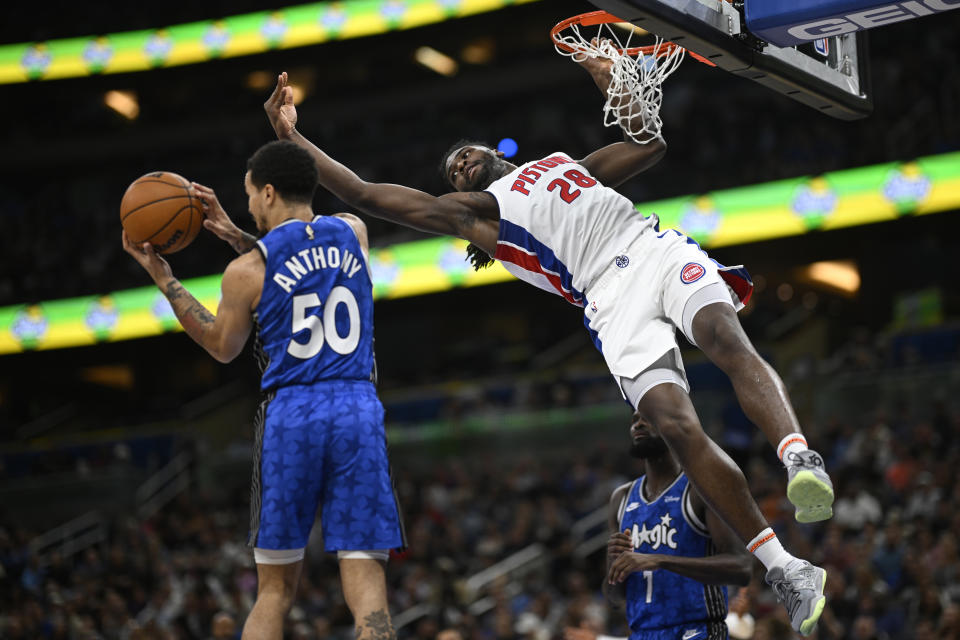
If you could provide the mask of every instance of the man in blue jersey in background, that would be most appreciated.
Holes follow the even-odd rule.
[[[705,504],[670,453],[664,441],[650,431],[650,426],[636,412],[630,428],[632,456],[644,460],[645,474],[616,489],[611,496],[608,522],[612,532],[607,551],[607,576],[603,592],[614,603],[625,607],[632,640],[719,640],[729,638],[725,620],[728,608],[725,585],[749,583],[753,560],[734,534]]]
[[[240,231],[229,219],[211,189],[194,183],[193,192],[205,203],[206,227],[243,254],[228,265],[222,279],[222,299],[214,316],[173,277],[169,264],[147,243],[137,247],[123,234],[123,246],[147,271],[167,298],[186,333],[221,363],[235,359],[256,326],[256,353],[261,367],[264,398],[256,419],[250,538],[258,571],[258,595],[243,631],[243,639],[281,638],[284,620],[295,596],[309,534],[319,505],[325,550],[338,553],[344,597],[353,615],[358,640],[387,640],[395,636],[387,605],[384,568],[390,549],[404,546],[403,531],[388,464],[382,409],[374,385],[372,282],[368,267],[368,244],[365,224],[350,213],[315,217],[311,204],[319,179],[311,154],[291,142],[272,142],[260,148],[248,161],[245,184],[250,212],[262,237],[258,240]]]

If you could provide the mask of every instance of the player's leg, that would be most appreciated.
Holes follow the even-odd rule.
[[[254,548],[254,557],[258,570],[258,599],[244,627],[243,639],[281,638],[284,620],[293,602],[300,574],[304,552],[317,511],[323,471],[323,459],[315,454],[323,449],[323,424],[310,415],[315,395],[298,388],[283,388],[262,407],[255,420],[254,468],[251,495],[251,523],[248,544]]]
[[[341,577],[345,597],[353,615],[358,639],[383,640],[395,637],[387,606],[384,567],[390,549],[405,547],[404,533],[390,471],[383,420],[384,410],[371,383],[337,382],[335,386],[337,399],[326,408],[330,416],[329,441],[324,460],[326,478],[323,492],[321,520],[325,550],[339,553]]]
[[[707,503],[746,544],[768,526],[750,492],[743,474],[733,461],[704,431],[688,394],[681,384],[660,383],[651,387],[643,393],[636,405],[639,412],[659,433]],[[638,376],[641,386],[644,376],[655,376],[666,379],[670,374],[668,369],[653,368]],[[630,397],[633,389],[627,381],[623,387]]]
[[[787,469],[789,474],[788,497],[797,506],[796,519],[801,522],[812,522],[826,519],[832,516],[833,488],[820,455],[808,448],[785,387],[779,375],[756,351],[743,329],[724,284],[716,282],[692,294],[684,309],[684,332],[692,337],[698,347],[730,378],[739,402],[746,416],[763,431]]]
[[[823,589],[826,574],[823,570],[793,556],[784,550],[776,535],[762,516],[739,468],[704,432],[679,372],[664,368],[652,368],[629,380],[621,379],[621,386],[630,401],[647,421],[654,426],[710,508],[724,520],[768,570],[767,580],[774,588],[790,614],[793,627],[805,635],[813,630],[825,604]]]
[[[362,552],[340,552],[339,566],[344,596],[347,604],[354,618],[356,640],[392,640],[397,636],[388,609],[385,577],[386,551]]]
[[[269,553],[258,559],[257,565],[258,583],[256,601],[244,625],[242,635],[243,640],[280,640],[283,636],[283,627],[284,621],[293,603],[299,581],[303,559],[281,564],[271,564],[270,562],[287,560],[297,556],[302,557],[303,549],[292,556],[286,552]]]

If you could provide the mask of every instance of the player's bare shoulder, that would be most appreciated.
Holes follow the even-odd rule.
[[[609,503],[608,520],[611,530],[617,530],[619,525],[620,508],[624,501],[628,493],[633,485],[633,481],[629,481],[619,486],[612,492]]]
[[[252,310],[258,303],[262,289],[265,271],[265,260],[259,251],[250,251],[230,261],[223,274],[222,287],[223,296],[237,297],[249,303]]]
[[[369,246],[369,241],[367,227],[363,220],[354,214],[343,212],[334,214],[330,217],[336,217],[345,221],[353,230],[357,237],[363,251],[367,253]]]

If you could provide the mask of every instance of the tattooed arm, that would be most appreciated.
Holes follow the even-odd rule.
[[[220,362],[230,362],[241,352],[252,329],[252,312],[259,300],[263,276],[263,263],[258,252],[250,252],[232,261],[224,273],[221,285],[221,299],[216,316],[209,312],[173,275],[168,263],[154,251],[149,243],[138,246],[130,242],[124,231],[122,238],[124,249],[140,263],[168,299],[175,314],[188,335]]]

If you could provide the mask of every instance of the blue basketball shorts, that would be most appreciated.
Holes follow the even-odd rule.
[[[628,640],[728,640],[729,636],[726,624],[722,621],[715,621],[711,622],[697,622],[651,630],[633,631]]]
[[[365,381],[336,380],[307,385],[282,387],[269,395],[258,412],[251,497],[251,524],[248,545],[269,551],[305,548],[319,508],[325,550],[329,552],[403,548],[405,544],[403,528],[388,461],[382,407],[373,384]]]

